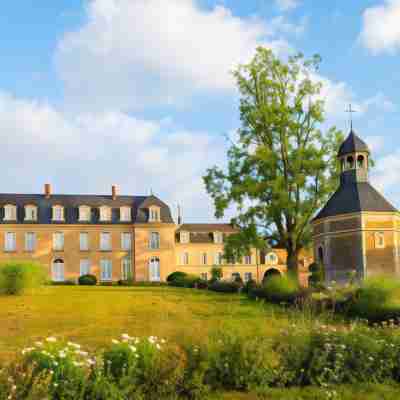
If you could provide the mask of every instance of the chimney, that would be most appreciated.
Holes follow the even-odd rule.
[[[178,225],[181,225],[182,224],[181,209],[180,205],[178,203]]]
[[[116,200],[117,196],[117,187],[116,185],[112,185],[112,200]]]
[[[48,183],[47,182],[44,186],[44,194],[46,199],[49,199],[51,195],[51,185]]]

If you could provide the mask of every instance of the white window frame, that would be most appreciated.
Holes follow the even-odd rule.
[[[100,251],[111,251],[112,249],[112,236],[110,232],[100,232]],[[105,238],[108,237],[108,239],[106,242]]]
[[[189,243],[190,239],[190,233],[187,231],[181,231],[180,234],[180,243],[186,244]]]
[[[244,272],[244,282],[248,282],[248,281],[252,280],[252,272]]]
[[[200,274],[200,279],[207,281],[208,279],[208,274],[207,272],[203,272],[201,273]]]
[[[214,264],[217,265],[222,265],[223,263],[223,253],[221,252],[217,252],[216,254],[215,252],[214,259]]]
[[[181,265],[189,265],[190,259],[189,252],[186,251],[181,253]]]
[[[273,252],[268,252],[266,256],[266,264],[274,265],[278,264],[278,256]]]
[[[149,249],[156,250],[160,249],[160,234],[159,232],[152,231],[149,235]],[[158,238],[154,240],[154,237]]]
[[[91,218],[91,207],[86,205],[83,205],[79,206],[79,221],[82,222],[90,222]]]
[[[25,211],[25,216],[24,220],[27,221],[37,221],[38,213],[38,211],[37,206],[33,205],[26,205],[24,209]]]
[[[213,235],[214,239],[214,243],[218,244],[222,244],[223,242],[223,233],[218,231],[215,231]]]
[[[80,259],[80,276],[87,275],[91,273],[91,263],[90,259],[86,259],[88,258],[84,259]]]
[[[100,221],[104,222],[111,221],[111,219],[112,211],[110,207],[106,206],[102,206],[99,208],[100,216]]]
[[[4,221],[16,221],[17,219],[17,208],[16,206],[11,204],[8,204],[4,206]]]
[[[125,251],[131,251],[132,247],[132,234],[129,232],[122,232],[121,235],[121,249]]]
[[[126,206],[122,207],[120,207],[120,221],[123,222],[130,222],[131,220],[131,208]]]
[[[30,252],[34,252],[36,249],[36,243],[37,241],[35,232],[26,232],[25,235],[25,251]]]
[[[379,249],[383,249],[386,247],[385,240],[385,236],[384,232],[375,232],[374,237],[375,244],[375,248]]]
[[[80,251],[89,251],[90,246],[89,243],[89,233],[87,232],[80,232],[79,237],[79,243]],[[84,238],[86,239],[83,239]]]
[[[151,206],[150,208],[149,206],[149,222],[160,222],[160,208],[155,206]]]
[[[203,252],[200,257],[201,265],[208,265],[208,256],[207,252]]]
[[[55,263],[56,260],[55,259],[52,263],[52,280],[56,282],[61,282],[65,280],[65,265],[64,261],[61,263]],[[59,270],[56,270],[56,265],[58,269],[59,267]]]
[[[64,233],[62,232],[54,232],[53,235],[53,250],[56,251],[63,251],[65,243],[64,242]]]
[[[247,265],[251,265],[252,263],[252,259],[251,255],[245,255],[243,258],[243,264]]]
[[[132,269],[132,261],[130,256],[125,256],[127,257],[123,257],[121,261],[121,278],[124,280],[131,279],[133,278]],[[129,272],[129,277],[128,275]]]
[[[4,238],[4,251],[7,252],[15,252],[16,250],[16,233],[14,232],[6,232]]]
[[[64,207],[60,205],[54,205],[52,208],[52,220],[55,221],[64,221]]]
[[[157,257],[152,257],[149,261],[149,280],[152,282],[159,282],[161,279],[160,273],[161,271],[160,263],[160,259]]]
[[[104,282],[105,281],[112,281],[112,260],[108,259],[101,259],[100,262],[100,280]]]

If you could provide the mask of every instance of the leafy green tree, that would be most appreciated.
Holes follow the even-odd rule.
[[[277,244],[286,248],[288,269],[293,277],[297,277],[298,257],[301,250],[309,245],[311,240],[310,221],[315,213],[325,202],[337,184],[339,172],[336,153],[343,136],[334,126],[323,133],[320,128],[324,120],[324,103],[320,96],[322,85],[315,79],[320,61],[318,55],[307,61],[301,54],[290,57],[287,62],[280,61],[270,50],[260,47],[249,64],[239,65],[233,72],[241,95],[240,104],[241,127],[236,138],[232,140],[228,152],[228,164],[226,170],[213,166],[203,178],[208,192],[214,200],[216,217],[221,219],[228,207],[235,206],[238,214],[231,222],[241,228],[241,232],[228,238],[225,247],[225,257],[239,257],[249,252],[251,247],[262,248],[267,244]]]

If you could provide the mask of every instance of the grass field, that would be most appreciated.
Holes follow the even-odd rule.
[[[50,335],[77,342],[91,351],[110,343],[111,339],[119,337],[123,333],[138,336],[156,335],[178,343],[186,340],[205,341],[211,333],[223,330],[233,330],[245,335],[262,335],[273,338],[278,336],[281,329],[290,327],[291,323],[302,324],[310,324],[311,319],[296,311],[289,312],[279,307],[247,300],[244,296],[220,294],[204,291],[163,287],[110,287],[48,286],[33,293],[20,296],[0,296],[0,360],[4,361],[12,358],[21,348]],[[304,389],[273,389],[266,395],[227,393],[217,399],[247,400],[270,399],[326,399],[326,393],[317,387]],[[398,388],[387,386],[372,386],[370,387],[348,387],[338,388],[338,399],[398,399]]]

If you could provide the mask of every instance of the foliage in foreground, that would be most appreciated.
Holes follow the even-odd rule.
[[[8,262],[0,265],[0,292],[10,295],[17,295],[21,294],[28,289],[38,288],[45,283],[45,274],[44,267],[39,264],[34,262],[18,261],[14,262]]]
[[[271,340],[261,336],[246,337],[231,333],[213,334],[207,344],[184,343],[176,345],[154,336],[139,338],[123,334],[120,340],[113,340],[111,345],[100,353],[92,354],[83,350],[79,344],[61,342],[54,337],[50,337],[23,350],[19,359],[11,365],[3,367],[0,371],[0,400],[38,400],[44,398],[70,400],[89,399],[106,400],[205,399],[217,391],[254,392],[268,394],[272,388],[304,387],[315,386],[322,388],[325,398],[333,393],[337,385],[368,383],[400,383],[400,338],[394,325],[377,329],[360,324],[340,328],[330,326],[316,325],[311,328],[292,326],[290,331],[283,331],[278,338]]]

